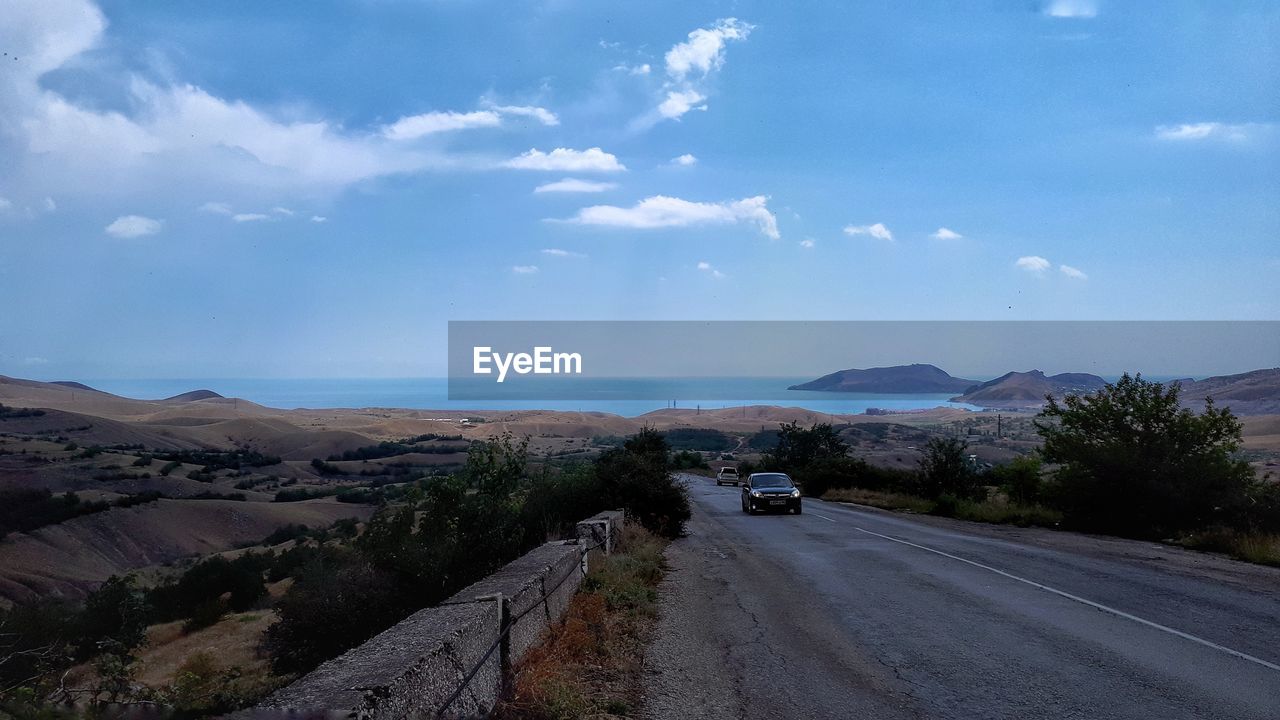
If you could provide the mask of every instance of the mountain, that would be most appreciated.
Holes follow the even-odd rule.
[[[1280,413],[1280,368],[1272,368],[1231,375],[1212,377],[1197,381],[1186,380],[1178,381],[1182,387],[1182,400],[1184,404],[1196,408],[1203,407],[1206,397],[1212,397],[1218,407],[1229,407],[1236,415],[1252,415]]]
[[[804,390],[838,392],[884,393],[937,393],[960,392],[974,385],[974,381],[954,377],[936,366],[928,364],[912,364],[912,365],[843,370],[829,374],[809,382],[791,386],[790,390]]]
[[[1046,395],[1062,396],[1068,394],[1087,394],[1101,389],[1107,382],[1102,378],[1088,373],[1065,373],[1049,376],[1038,370],[1026,372],[1011,372],[993,380],[971,386],[961,395],[951,400],[986,407],[1031,407],[1043,404]]]
[[[213,391],[205,389],[200,389],[187,392],[167,398],[162,402],[191,402],[209,399],[225,399],[223,396]]]

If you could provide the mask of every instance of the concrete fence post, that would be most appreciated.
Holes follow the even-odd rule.
[[[511,621],[510,601],[501,591],[491,594],[478,596],[473,599],[477,602],[485,602],[492,601],[497,604],[498,627],[497,629],[500,676],[505,690],[505,685],[510,677],[512,668],[509,629]]]

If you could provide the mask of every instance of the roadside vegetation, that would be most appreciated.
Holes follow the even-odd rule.
[[[977,521],[1066,528],[1130,537],[1170,541],[1194,548],[1224,552],[1246,561],[1280,565],[1280,486],[1270,477],[1259,478],[1240,453],[1241,424],[1228,410],[1215,407],[1211,400],[1199,414],[1180,406],[1178,385],[1164,385],[1128,375],[1091,395],[1050,398],[1034,424],[1043,444],[1039,452],[984,471],[972,461],[962,438],[931,438],[915,470],[877,468],[849,455],[849,449],[829,425],[782,425],[772,450],[764,455],[760,468],[789,471],[807,494],[830,499]]]
[[[634,717],[642,694],[642,658],[657,612],[657,586],[664,574],[663,552],[668,540],[630,522],[624,527],[618,552],[609,556],[585,578],[582,587],[572,600],[563,622],[549,631],[542,645],[533,650],[516,669],[511,695],[495,713],[497,719],[564,720],[587,717]]]
[[[115,703],[154,704],[191,716],[225,713],[248,705],[273,688],[360,643],[417,610],[439,602],[548,539],[570,536],[576,522],[603,509],[624,508],[639,530],[628,530],[636,553],[612,561],[587,585],[607,599],[607,608],[630,608],[647,596],[621,577],[641,570],[626,563],[654,563],[662,538],[679,537],[690,514],[686,491],[670,474],[677,460],[662,434],[648,429],[601,453],[594,462],[530,465],[525,442],[506,436],[470,444],[464,466],[457,472],[364,490],[379,508],[365,524],[348,519],[321,530],[298,525],[282,526],[251,549],[207,558],[158,580],[151,576],[113,576],[81,603],[50,600],[0,610],[0,717],[46,718],[69,712],[98,712]],[[196,653],[173,662],[174,673],[158,682],[141,683],[149,638],[193,636],[241,625],[252,629],[261,659],[229,664],[222,657]],[[151,461],[187,463],[212,462],[227,470],[273,459],[243,451],[233,454],[153,453]],[[41,493],[27,504],[53,518],[81,512],[78,499]]]

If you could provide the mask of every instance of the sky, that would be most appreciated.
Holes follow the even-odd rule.
[[[986,0],[979,2],[612,2],[580,0],[312,0],[300,2],[5,0],[0,31],[0,374],[40,379],[214,377],[408,377],[444,375],[448,320],[1280,320],[1280,3],[1265,1]]]

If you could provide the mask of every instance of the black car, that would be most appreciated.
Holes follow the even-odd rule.
[[[781,473],[754,473],[749,476],[742,487],[742,510],[749,514],[772,511],[787,511],[801,514],[801,494],[788,475]]]

